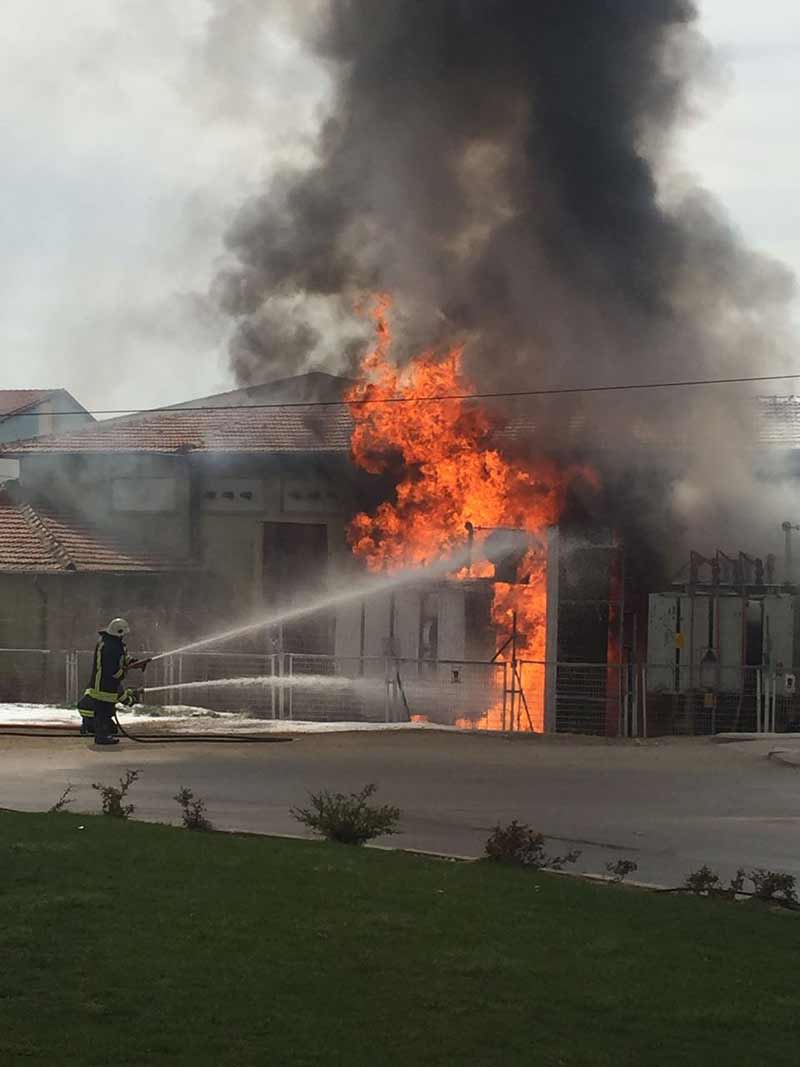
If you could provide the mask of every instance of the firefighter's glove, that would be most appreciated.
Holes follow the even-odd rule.
[[[129,687],[125,689],[118,701],[118,703],[126,707],[131,707],[142,702],[144,693],[143,689]]]

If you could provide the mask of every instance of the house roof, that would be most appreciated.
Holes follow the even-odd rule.
[[[348,453],[353,422],[346,408],[338,406],[324,407],[290,405],[265,408],[237,408],[230,410],[209,410],[189,409],[165,410],[100,422],[77,430],[8,443],[0,448],[0,456],[19,457],[34,454],[84,453],[174,453],[217,452],[257,454],[295,453]]]
[[[24,412],[35,405],[48,399],[62,390],[54,389],[0,389],[0,418],[4,418]]]
[[[215,406],[236,407],[245,407],[264,403],[329,401],[341,399],[346,389],[353,384],[354,380],[320,371],[312,372],[240,388],[213,395],[169,405],[170,410]]]
[[[141,573],[173,571],[187,569],[188,563],[159,552],[147,551],[125,544],[123,540],[97,528],[77,516],[58,513],[51,508],[13,499],[8,493],[0,491],[0,573],[51,573],[84,572]]]
[[[182,407],[165,409],[108,420],[66,432],[0,444],[0,457],[17,458],[33,454],[114,453],[187,454],[209,452],[249,454],[349,454],[353,420],[347,407],[335,401],[319,404],[288,401],[277,404],[253,394],[247,404],[213,404],[210,397],[205,408]],[[753,447],[800,448],[800,397],[759,397],[753,402]],[[570,412],[559,422],[559,440],[565,448],[592,447],[602,450],[618,447],[617,443],[582,412]],[[542,428],[535,409],[512,415],[498,435],[498,440],[510,442],[532,438]],[[644,418],[633,434],[642,446],[681,448],[679,438],[665,439],[663,426],[653,426]]]
[[[558,420],[558,441],[564,447],[585,448],[589,445],[596,450],[610,451],[629,446],[631,441],[644,448],[679,450],[687,447],[686,430],[679,424],[670,426],[664,419],[655,420],[644,410],[637,421],[628,423],[625,434],[620,437],[613,419],[606,416],[597,419],[593,410],[565,410]],[[800,449],[800,396],[763,396],[754,398],[743,422],[737,424],[737,432],[749,433],[749,444],[756,449]],[[501,440],[510,441],[532,438],[543,425],[534,408],[512,414],[498,435]]]

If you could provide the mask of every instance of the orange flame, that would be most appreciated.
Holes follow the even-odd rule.
[[[362,362],[363,377],[346,396],[355,423],[351,443],[354,460],[361,468],[376,474],[400,469],[395,501],[382,503],[372,515],[360,513],[351,521],[347,536],[353,549],[374,571],[430,562],[466,545],[466,523],[475,526],[477,546],[493,528],[512,528],[540,538],[560,517],[568,484],[577,471],[562,471],[549,459],[511,461],[493,440],[500,423],[475,401],[468,399],[475,391],[462,370],[462,349],[456,346],[440,357],[432,351],[422,352],[401,369],[391,361],[390,299],[380,296],[373,311],[378,341]],[[546,550],[542,541],[525,553],[514,584],[496,582],[491,617],[497,633],[498,649],[508,642],[516,626],[516,640],[497,659],[505,664],[506,688],[517,691],[504,705],[499,703],[478,720],[459,720],[458,725],[481,728],[509,728],[510,700],[515,704],[514,729],[543,730],[543,665],[517,666],[516,684],[512,684],[512,661],[544,661],[546,637]],[[493,577],[494,564],[483,562],[464,568],[455,578]],[[425,398],[442,396],[450,398],[439,402]]]

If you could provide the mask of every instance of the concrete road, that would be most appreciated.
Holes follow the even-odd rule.
[[[138,818],[176,822],[178,811],[171,797],[185,784],[207,801],[210,816],[219,828],[298,834],[300,827],[289,815],[289,807],[303,802],[308,789],[356,790],[369,781],[379,784],[378,799],[401,807],[403,836],[387,840],[397,846],[478,856],[494,823],[520,819],[552,838],[550,849],[583,848],[580,868],[600,872],[607,861],[627,856],[639,863],[638,879],[671,885],[705,862],[727,875],[740,865],[763,866],[800,873],[800,773],[797,768],[767,759],[770,749],[793,747],[800,762],[800,742],[763,741],[717,744],[705,739],[672,739],[639,743],[562,737],[543,739],[409,731],[402,733],[306,734],[287,744],[240,745],[184,744],[141,746],[126,741],[117,748],[99,751],[80,739],[50,740],[0,737],[0,807],[42,811],[55,801],[68,781],[76,785],[74,810],[98,810],[98,796],[91,788],[92,781],[114,782],[126,767],[141,768],[142,776],[132,792]]]

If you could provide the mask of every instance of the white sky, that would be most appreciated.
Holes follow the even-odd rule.
[[[0,233],[0,387],[65,386],[88,406],[139,407],[180,400],[231,386],[225,355],[226,327],[203,297],[222,254],[222,234],[233,210],[259,184],[272,161],[304,153],[325,86],[322,76],[299,51],[279,21],[260,32],[247,12],[268,2],[234,4],[238,13],[208,45],[206,26],[220,0],[76,0],[62,6],[48,0],[4,0],[0,13]],[[800,103],[800,5],[787,0],[702,0],[703,29],[722,57],[725,78],[698,97],[699,119],[678,143],[679,164],[717,194],[750,242],[800,270],[800,214],[795,203],[800,181],[800,155],[795,134]]]

